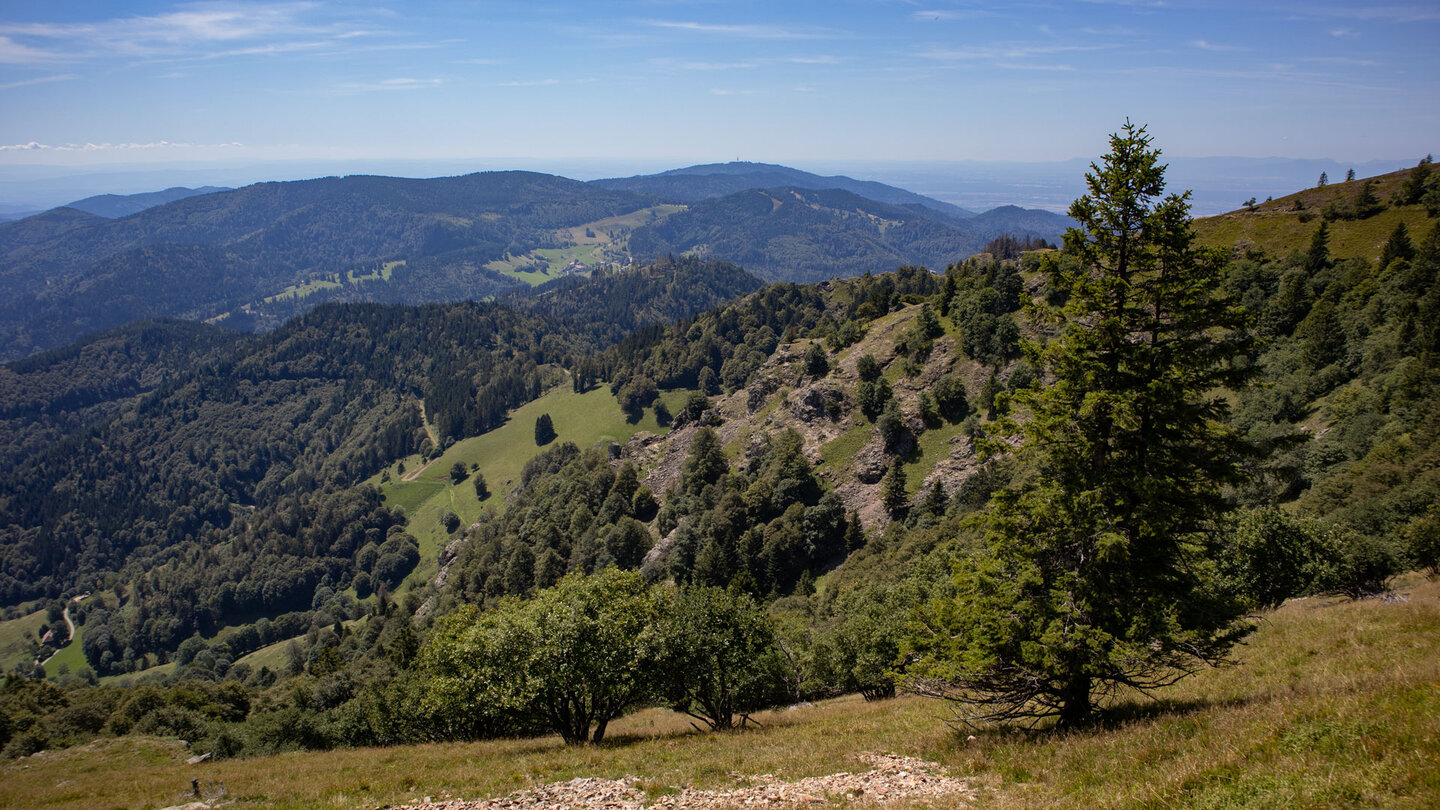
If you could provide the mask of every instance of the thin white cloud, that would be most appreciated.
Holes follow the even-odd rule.
[[[48,50],[33,47],[16,41],[9,36],[0,35],[0,64],[24,64],[28,65],[45,64],[68,61],[67,57],[63,54]]]
[[[437,78],[427,78],[423,79],[411,78],[394,78],[381,81],[380,86],[393,89],[405,89],[427,87],[434,87],[442,84],[444,80]]]
[[[305,50],[378,35],[386,32],[337,21],[313,21],[325,8],[314,2],[266,3],[202,2],[179,5],[174,11],[153,15],[121,17],[83,23],[0,23],[0,61],[27,63],[88,60],[108,57],[145,58],[192,56],[237,56]]]
[[[1398,92],[1396,88],[1370,83],[1352,81],[1348,74],[1341,75],[1295,70],[1293,65],[1282,63],[1271,63],[1258,70],[1181,67],[1170,65],[1156,65],[1107,69],[1102,72],[1120,76],[1152,76],[1159,75],[1194,78],[1235,80],[1247,82],[1281,82],[1319,87],[1344,89],[1357,92],[1391,94]]]
[[[712,35],[749,39],[763,39],[790,40],[835,38],[841,34],[833,30],[812,28],[801,30],[792,29],[779,26],[750,24],[714,24],[689,21],[657,20],[641,20],[642,24],[656,28]]]
[[[911,12],[911,19],[920,22],[945,22],[956,21],[974,18],[982,13],[977,10],[954,10],[922,9]]]
[[[757,63],[751,62],[719,63],[714,62],[687,62],[681,63],[680,67],[686,70],[697,71],[722,71],[740,69],[748,69],[757,67]]]
[[[958,48],[934,48],[921,52],[922,57],[941,62],[983,60],[992,61],[1002,59],[1012,60],[1044,55],[1072,52],[1083,52],[1109,50],[1110,46],[1096,45],[1030,44],[973,46]]]
[[[537,80],[520,80],[497,83],[495,86],[502,87],[527,87],[550,86],[558,85],[560,83],[558,79],[552,78]]]
[[[836,65],[841,64],[842,60],[838,57],[826,55],[819,56],[805,56],[789,57],[785,61],[795,64],[812,65]]]
[[[1075,67],[1064,64],[1044,64],[1030,63],[996,62],[995,66],[1005,69],[1012,70],[1033,71],[1066,72],[1074,71]]]
[[[1199,39],[1191,42],[1193,47],[1203,50],[1215,52],[1226,52],[1240,50],[1235,46],[1213,43],[1203,39]]]
[[[443,84],[443,80],[439,78],[417,78],[401,77],[387,79],[376,82],[354,82],[341,85],[342,90],[354,92],[376,92],[426,89],[438,87]]]
[[[0,90],[5,90],[48,83],[62,81],[73,80],[79,78],[76,74],[58,74],[0,84]]]
[[[1338,56],[1312,56],[1310,57],[1301,57],[1300,61],[1306,62],[1340,64],[1367,67],[1373,67],[1381,65],[1378,61],[1357,58]]]
[[[96,143],[52,145],[33,142],[22,144],[0,145],[0,152],[43,152],[47,151],[72,152],[125,151],[132,150],[185,149],[215,149],[240,148],[244,145],[237,142],[214,144],[197,144],[162,141],[146,143]]]
[[[1367,5],[1343,6],[1322,6],[1306,5],[1302,13],[1308,16],[1337,17],[1367,21],[1397,23],[1410,23],[1440,20],[1440,6],[1431,3],[1419,4]]]

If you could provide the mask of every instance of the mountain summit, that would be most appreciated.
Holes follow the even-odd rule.
[[[725,196],[747,190],[786,187],[815,190],[840,189],[877,202],[900,206],[919,205],[957,219],[975,216],[975,212],[916,193],[874,181],[863,181],[840,175],[823,176],[781,165],[736,161],[727,163],[695,165],[654,174],[592,181],[596,185],[610,189],[649,193],[689,203]]]

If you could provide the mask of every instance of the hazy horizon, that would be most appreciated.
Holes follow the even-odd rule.
[[[372,174],[424,178],[484,171],[526,170],[553,174],[583,181],[652,173],[707,163],[727,162],[698,158],[677,164],[655,159],[490,159],[293,160],[234,165],[199,162],[65,166],[42,165],[0,166],[0,216],[31,214],[100,194],[136,194],[180,186],[240,187],[261,182],[281,182],[351,174]],[[1083,176],[1091,160],[1077,158],[1060,161],[919,161],[889,160],[756,162],[782,165],[827,176],[840,175],[885,183],[979,212],[1006,204],[1062,212],[1083,192]],[[1248,197],[1283,196],[1314,184],[1322,170],[1338,181],[1352,167],[1360,178],[1411,166],[1419,157],[1351,163],[1329,159],[1218,157],[1167,157],[1170,189],[1193,191],[1192,209],[1199,217],[1234,210]]]
[[[671,167],[702,160],[845,164],[877,160],[1050,162],[1094,158],[1127,118],[1146,125],[1165,153],[1355,161],[1419,159],[1440,129],[1439,6],[1413,1],[1385,5],[1165,0],[861,2],[703,3],[643,0],[609,3],[449,2],[177,2],[122,0],[57,4],[6,3],[0,21],[0,165],[125,163],[425,160],[625,161]]]

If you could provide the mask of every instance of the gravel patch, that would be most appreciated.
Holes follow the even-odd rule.
[[[651,801],[637,785],[641,780],[635,777],[613,780],[587,777],[529,788],[496,799],[469,801],[457,799],[404,805],[405,810],[560,810],[564,808],[611,808],[615,810],[637,810],[659,808],[670,810],[710,810],[714,808],[769,806],[778,807],[828,803],[840,800],[862,801],[869,806],[897,801],[926,803],[932,801],[949,808],[970,802],[976,792],[968,780],[947,776],[938,764],[887,754],[866,754],[859,757],[873,769],[859,773],[840,773],[788,782],[778,782],[772,774],[747,778],[762,783],[750,787],[717,791],[686,788],[677,793],[658,796]]]

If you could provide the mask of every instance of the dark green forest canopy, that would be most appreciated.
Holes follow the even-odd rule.
[[[360,268],[369,272],[383,262],[406,260],[391,283],[365,286],[363,294],[386,302],[407,303],[485,298],[517,285],[482,266],[505,255],[558,246],[555,230],[645,208],[654,198],[530,172],[496,172],[421,180],[362,176],[252,185],[238,190],[191,197],[114,221],[65,209],[0,227],[0,358],[10,359],[67,343],[85,333],[146,317],[206,318],[235,311],[237,323],[245,318],[239,308],[296,286]],[[300,315],[314,300],[275,310],[282,315]]]
[[[733,267],[682,260],[637,270],[632,278],[610,275],[504,306],[480,303],[423,306],[327,305],[267,335],[248,337],[188,324],[136,325],[5,367],[7,432],[0,486],[0,596],[7,604],[91,588],[111,573],[138,584],[136,595],[150,621],[114,623],[109,663],[172,649],[195,631],[211,634],[223,626],[310,608],[314,590],[323,580],[342,586],[362,571],[393,588],[416,561],[375,571],[376,559],[357,559],[364,548],[381,548],[405,520],[380,504],[377,492],[354,485],[393,461],[431,445],[422,418],[447,442],[498,427],[511,409],[536,397],[580,358],[592,356],[615,335],[657,321],[671,323],[755,287],[756,281]],[[599,300],[614,302],[581,330],[568,325],[579,320],[568,308]]]
[[[783,187],[747,190],[718,199],[696,202],[686,211],[637,229],[630,238],[631,253],[639,258],[692,251],[738,263],[765,280],[809,283],[839,276],[846,277],[903,265],[921,265],[938,268],[981,250],[988,241],[1006,234],[1056,238],[1067,221],[1049,212],[1028,212],[1030,219],[1021,222],[999,209],[981,217],[958,219],[922,205],[894,205],[872,201],[851,192],[835,189],[819,190]]]

